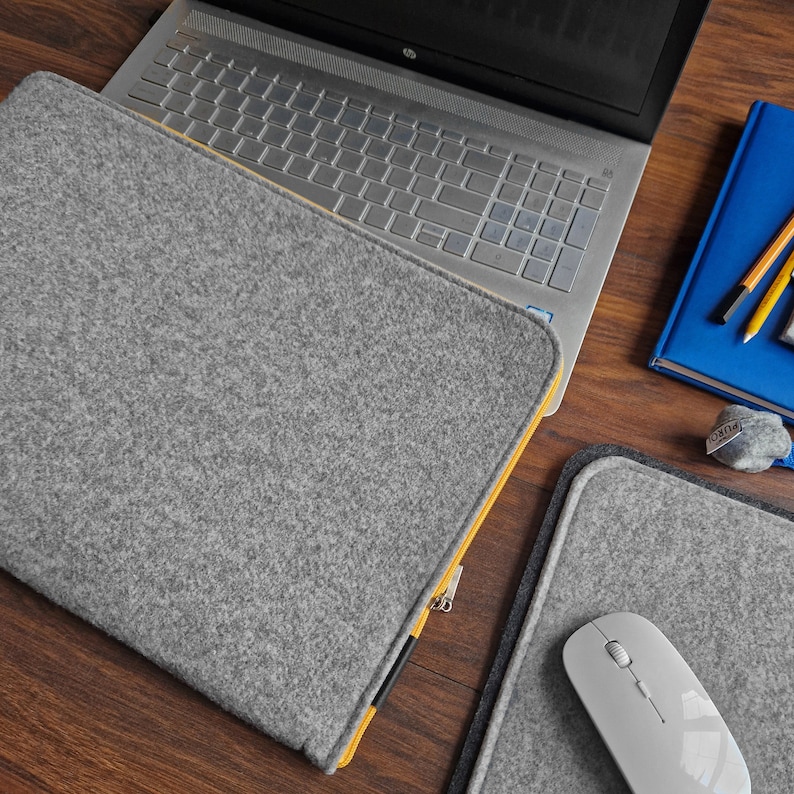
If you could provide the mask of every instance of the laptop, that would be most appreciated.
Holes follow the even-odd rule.
[[[220,3],[174,0],[103,90],[104,95],[209,147],[295,193],[548,320],[559,335],[564,357],[564,376],[547,413],[559,407],[648,157],[652,140],[708,6],[708,0],[657,0],[646,2],[559,0],[343,0],[226,0]]]

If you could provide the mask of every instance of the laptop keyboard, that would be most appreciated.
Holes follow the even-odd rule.
[[[303,181],[298,191],[306,198],[353,221],[539,283],[570,293],[609,188],[609,181],[463,135],[449,129],[305,83],[252,62],[247,63],[173,39],[144,72],[128,95],[146,105],[148,115],[170,128],[264,173],[279,183],[279,174],[288,174]]]

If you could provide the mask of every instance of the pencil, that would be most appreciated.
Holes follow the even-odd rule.
[[[762,299],[746,327],[743,342],[747,342],[755,336],[761,328],[790,281],[794,272],[794,252],[788,258]]]
[[[782,228],[743,278],[726,297],[717,312],[716,319],[720,324],[725,324],[744,300],[755,288],[766,273],[794,236],[794,211]]]

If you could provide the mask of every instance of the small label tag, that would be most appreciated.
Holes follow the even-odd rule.
[[[709,455],[728,443],[742,433],[743,429],[741,419],[733,419],[713,429],[706,441],[706,454]]]

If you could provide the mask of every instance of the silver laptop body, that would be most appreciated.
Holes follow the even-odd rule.
[[[645,122],[645,136],[633,137],[534,109],[516,101],[467,87],[479,80],[453,82],[410,67],[422,60],[429,33],[422,33],[423,47],[406,42],[395,64],[197,0],[174,0],[103,91],[106,96],[208,146],[282,186],[523,307],[531,308],[552,323],[560,338],[564,357],[563,379],[548,412],[557,410],[578,354],[650,151],[651,140],[706,7],[702,1],[672,62],[666,64],[665,96],[655,98],[655,118]],[[460,0],[461,16],[471,12],[471,2]],[[666,39],[660,37],[660,60]]]

